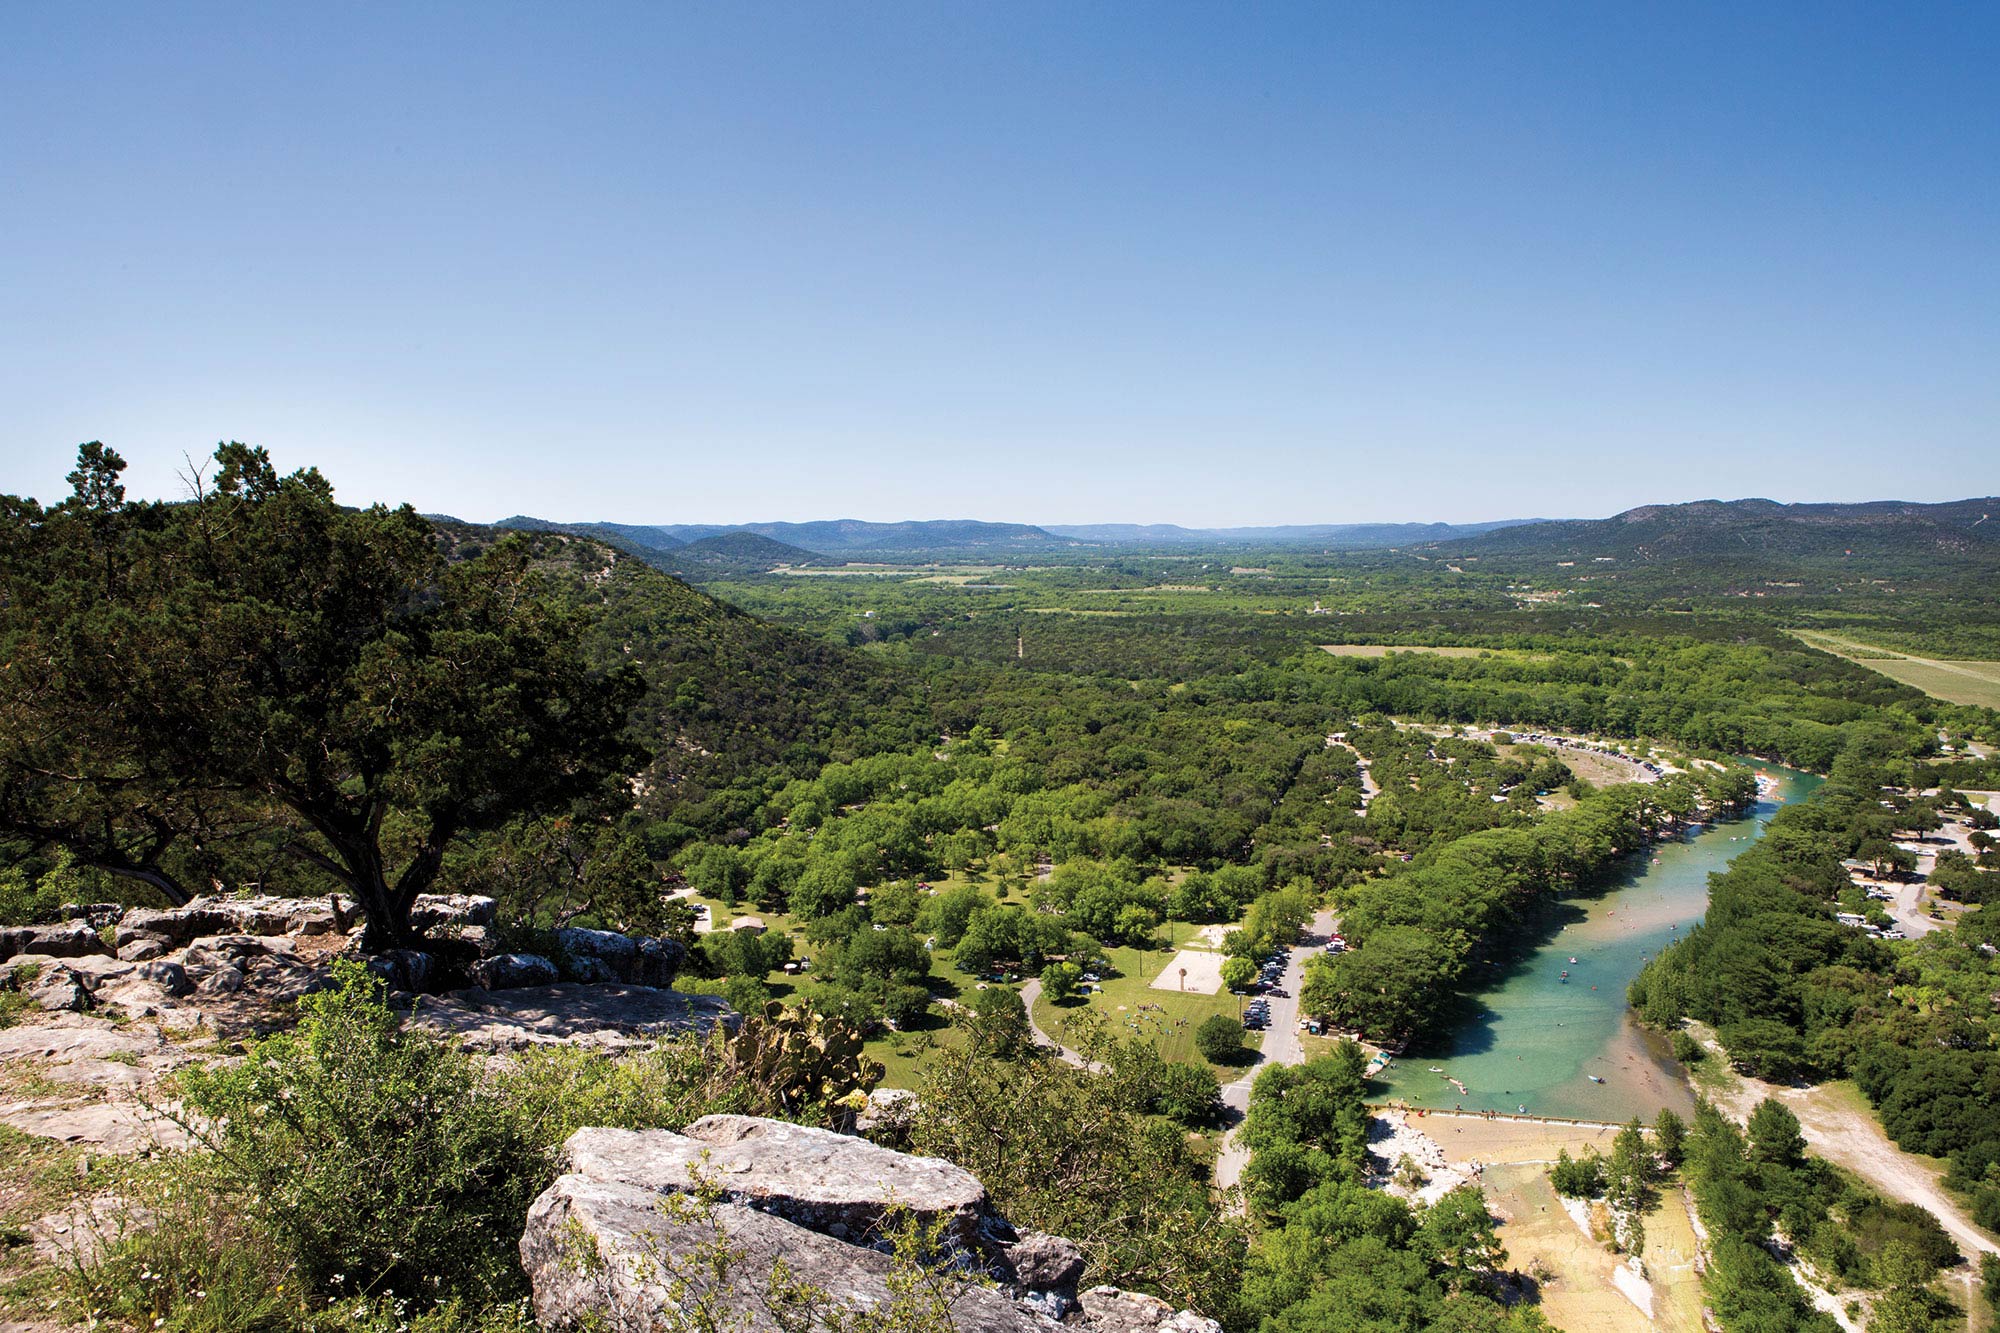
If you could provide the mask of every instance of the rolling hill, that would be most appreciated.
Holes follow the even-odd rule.
[[[1312,545],[1330,549],[1366,549],[1436,542],[1473,537],[1507,527],[1543,522],[1537,519],[1512,519],[1468,524],[1422,523],[1343,524],[1221,528],[1188,528],[1173,524],[1144,524],[1042,525],[1044,530],[1056,536],[1098,544],[1164,546],[1229,546]]]
[[[1847,504],[1783,504],[1762,498],[1642,506],[1603,520],[1545,522],[1505,528],[1465,541],[1437,544],[1452,555],[1659,563],[1715,560],[1892,558],[1983,562],[2000,559],[2000,498],[1988,497],[1933,504],[1887,501]]]

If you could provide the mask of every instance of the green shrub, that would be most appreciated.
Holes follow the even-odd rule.
[[[518,1294],[521,1279],[514,1253],[528,1205],[552,1176],[550,1119],[533,1117],[531,1103],[483,1087],[471,1060],[433,1035],[407,1028],[384,1002],[381,984],[356,963],[336,963],[338,986],[300,1001],[301,1020],[295,1030],[254,1043],[239,1066],[191,1069],[181,1083],[185,1104],[211,1153],[206,1161],[218,1194],[264,1234],[307,1289],[334,1294],[357,1282],[365,1295],[394,1294],[430,1303],[457,1297],[485,1306]]]
[[[1674,1031],[1671,1040],[1671,1047],[1674,1058],[1684,1065],[1692,1065],[1702,1060],[1706,1053],[1701,1044],[1687,1031]]]
[[[1568,1198],[1591,1199],[1602,1193],[1606,1184],[1606,1172],[1602,1157],[1593,1149],[1586,1149],[1582,1157],[1572,1158],[1565,1149],[1559,1151],[1557,1159],[1550,1171],[1551,1185],[1558,1194]]]

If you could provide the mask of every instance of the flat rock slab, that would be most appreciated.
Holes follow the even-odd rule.
[[[733,1027],[737,1013],[719,998],[617,983],[522,987],[503,991],[463,990],[420,1002],[411,1017],[411,1023],[444,1034],[469,1050],[498,1054],[538,1045],[567,1044],[616,1051],[644,1045],[660,1037],[680,1033],[708,1033],[719,1023]]]
[[[142,1059],[169,1053],[171,1049],[159,1030],[138,1026],[121,1028],[105,1020],[78,1016],[62,1016],[46,1022],[0,1029],[0,1063],[22,1058],[37,1058],[62,1061],[122,1057]]]
[[[570,1175],[562,1176],[534,1202],[521,1243],[522,1263],[533,1285],[536,1316],[545,1329],[585,1326],[614,1333],[654,1333],[665,1310],[726,1312],[727,1327],[753,1333],[772,1333],[805,1326],[796,1316],[783,1323],[773,1313],[772,1271],[781,1258],[792,1279],[851,1311],[878,1310],[893,1303],[891,1258],[871,1249],[823,1236],[761,1211],[725,1201],[703,1205],[688,1197]],[[943,1285],[954,1327],[967,1333],[1049,1333],[1062,1327],[990,1289],[947,1281]],[[733,1257],[719,1274],[713,1260],[726,1250]]]
[[[939,1218],[964,1246],[976,1243],[981,1218],[988,1209],[988,1193],[971,1173],[940,1159],[901,1154],[852,1136],[786,1122],[736,1115],[710,1115],[689,1125],[684,1133],[588,1128],[575,1132],[563,1148],[568,1170],[585,1178],[658,1192],[693,1192],[707,1186],[729,1201],[754,1207],[839,1239],[863,1243],[874,1240],[890,1213],[900,1210],[927,1224]]]
[[[63,1142],[95,1145],[113,1154],[130,1155],[187,1147],[192,1141],[186,1131],[166,1117],[133,1103],[106,1102],[77,1106],[22,1104],[0,1106],[0,1122],[27,1134]]]

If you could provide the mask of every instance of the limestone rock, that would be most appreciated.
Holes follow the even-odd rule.
[[[1175,1311],[1172,1305],[1155,1297],[1107,1286],[1098,1286],[1084,1291],[1079,1298],[1083,1318],[1076,1325],[1092,1333],[1222,1333],[1220,1323],[1185,1311]]]
[[[1012,1243],[1000,1245],[1000,1259],[1011,1280],[1017,1285],[1035,1291],[1072,1289],[1084,1273],[1085,1257],[1080,1247],[1068,1239],[1039,1232],[1027,1232]]]
[[[441,970],[435,957],[430,953],[409,949],[397,949],[382,952],[369,958],[366,965],[369,971],[382,980],[391,991],[424,993]]]
[[[543,1044],[569,1044],[609,1050],[631,1049],[671,1033],[711,1031],[717,1023],[733,1028],[738,1020],[734,1010],[718,998],[612,983],[592,985],[550,985],[495,991],[468,988],[417,1003],[411,1022],[445,1034],[466,1048],[485,1053],[501,1053]]]
[[[265,999],[290,1000],[330,984],[326,971],[297,957],[291,940],[281,937],[236,934],[198,937],[180,955],[187,975],[201,993],[215,995],[251,991]]]
[[[8,927],[0,930],[0,962],[25,955],[68,958],[112,952],[98,932],[86,920],[72,920],[53,925]]]
[[[120,1155],[133,1155],[185,1147],[193,1140],[182,1127],[163,1115],[130,1102],[101,1102],[83,1105],[54,1107],[29,1104],[0,1106],[0,1121],[22,1132],[63,1142],[91,1144]]]
[[[91,1007],[90,993],[80,972],[60,963],[51,962],[42,966],[33,980],[26,985],[25,992],[33,1003],[47,1011],[83,1012]]]
[[[67,903],[60,906],[59,913],[65,920],[82,920],[88,923],[92,929],[100,931],[108,927],[114,926],[121,920],[127,909],[122,903],[93,903],[87,904]]]
[[[621,981],[633,984],[660,987],[670,986],[686,956],[686,948],[676,941],[651,937],[630,937],[617,932],[571,927],[556,931],[557,950],[566,975],[583,982]]]
[[[894,1299],[888,1283],[893,1261],[877,1251],[818,1234],[764,1212],[726,1201],[703,1207],[687,1197],[570,1175],[561,1176],[532,1206],[521,1244],[522,1263],[533,1285],[536,1317],[545,1329],[588,1327],[616,1333],[652,1333],[678,1294],[681,1309],[692,1311],[698,1302],[726,1313],[729,1327],[764,1333],[799,1324],[781,1324],[770,1312],[770,1275],[781,1258],[793,1280],[818,1290],[850,1310],[880,1308]],[[990,1289],[965,1285],[953,1291],[950,1314],[955,1327],[968,1333],[1048,1333],[1062,1327]],[[725,1247],[735,1255],[719,1277],[707,1262]]]
[[[411,924],[417,931],[427,933],[442,927],[446,934],[457,928],[492,927],[497,915],[497,900],[488,896],[455,894],[449,895],[419,894],[411,910]]]
[[[558,979],[558,969],[552,961],[539,955],[523,954],[503,954],[483,959],[470,969],[471,978],[476,986],[486,990],[502,990],[554,984]]]
[[[591,1128],[577,1131],[564,1146],[567,1169],[588,1179],[633,1186],[655,1192],[688,1192],[704,1181],[732,1203],[744,1204],[838,1239],[864,1243],[874,1241],[891,1209],[899,1207],[924,1224],[940,1219],[962,1247],[974,1247],[988,1203],[985,1188],[969,1172],[939,1159],[905,1155],[832,1131],[748,1116],[710,1115],[691,1123],[684,1133]]]

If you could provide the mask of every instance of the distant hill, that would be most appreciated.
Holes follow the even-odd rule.
[[[688,544],[686,540],[658,527],[601,522],[591,523],[563,523],[527,516],[516,515],[498,521],[491,526],[498,528],[527,531],[558,532],[595,538],[625,548],[650,551],[676,550]]]
[[[1514,519],[1468,524],[1422,523],[1344,524],[1194,529],[1172,524],[1147,524],[1042,525],[1045,531],[1056,536],[1096,544],[1164,546],[1217,546],[1312,545],[1330,549],[1363,549],[1421,544],[1473,537],[1512,526],[1544,522],[1538,519]]]
[[[1708,500],[1681,504],[1642,506],[1603,520],[1545,522],[1511,527],[1462,542],[1440,543],[1455,554],[1655,562],[1761,557],[2000,557],[2000,498],[1989,497],[1933,504],[1887,501],[1846,504],[1783,504],[1766,499]]]
[[[496,522],[495,527],[534,531],[552,531],[591,536],[634,550],[671,551],[712,538],[735,534],[760,537],[807,554],[838,556],[904,554],[913,555],[1059,547],[1073,544],[1033,525],[960,520],[937,520],[882,523],[853,520],[830,520],[801,523],[765,522],[734,525],[685,524],[648,526],[607,523],[563,523],[525,516],[515,516]]]
[[[731,532],[749,533],[829,556],[861,553],[927,553],[1002,548],[1035,548],[1066,544],[1043,529],[1030,525],[961,520],[936,520],[881,523],[847,519],[799,523],[763,522],[730,526],[710,525],[665,525],[659,530],[690,542]]]
[[[646,554],[647,558],[659,566],[689,578],[711,578],[736,574],[765,573],[778,566],[799,566],[830,563],[826,556],[748,531],[730,531],[688,542],[672,550]]]

